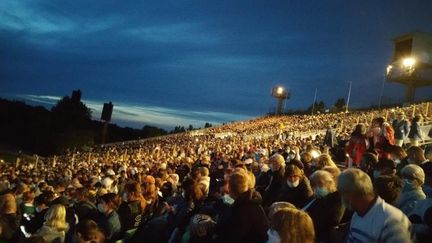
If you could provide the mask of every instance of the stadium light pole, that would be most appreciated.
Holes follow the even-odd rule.
[[[380,94],[379,100],[378,109],[381,109],[382,100],[383,96],[384,89],[386,77],[384,76],[382,83]],[[391,67],[390,65],[387,69],[387,73],[389,73],[391,71]]]
[[[290,97],[290,94],[287,89],[282,86],[275,86],[271,91],[271,96],[277,99],[277,103],[276,114],[279,115],[283,113],[284,107],[284,101]]]
[[[315,92],[312,106],[312,113],[311,111],[312,115],[314,114],[314,110],[317,97],[317,88],[315,88]]]
[[[349,104],[350,100],[351,92],[352,85],[352,81],[350,81],[349,89],[347,99],[346,108],[345,112],[348,113]]]

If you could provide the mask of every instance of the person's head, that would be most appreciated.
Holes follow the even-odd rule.
[[[363,211],[365,207],[368,207],[370,202],[374,199],[375,195],[372,182],[370,177],[366,173],[359,169],[353,168],[349,168],[344,171],[339,175],[338,179],[337,188],[341,196],[344,206],[349,209],[358,212]]]
[[[292,204],[288,202],[281,201],[279,202],[275,202],[269,207],[268,218],[271,221],[274,214],[278,211],[282,209],[289,208],[295,209],[296,207]]]
[[[379,118],[375,118],[373,121],[373,126],[376,127],[382,127],[385,121],[386,120],[382,117],[377,117]]]
[[[417,122],[417,123],[421,121],[422,117],[423,116],[417,115],[413,117],[415,118],[412,119],[413,122]]]
[[[381,158],[375,166],[374,169],[373,173],[374,179],[380,176],[385,175],[395,175],[396,173],[396,163],[392,160],[384,158]]]
[[[308,165],[306,164],[311,164],[312,160],[313,160],[313,156],[312,156],[311,152],[305,152],[300,155],[300,159],[302,163]]]
[[[315,242],[315,233],[313,224],[312,220],[308,214],[300,210],[291,208],[285,208],[278,211],[274,214],[270,223],[271,229],[276,231],[280,238],[280,243],[311,243]]]
[[[419,166],[414,164],[412,164],[405,166],[401,171],[401,177],[403,181],[403,187],[404,191],[406,190],[410,190],[415,189],[420,187],[424,184],[425,180],[425,174],[423,169]]]
[[[77,240],[78,243],[100,243],[104,242],[104,238],[103,235],[98,226],[97,223],[92,220],[85,220],[79,222],[76,228],[76,232]]]
[[[400,121],[405,119],[405,115],[404,112],[399,112],[397,115],[397,119]]]
[[[426,160],[423,149],[417,146],[411,146],[407,151],[407,155],[408,161],[410,164],[414,164],[419,165]]]
[[[279,169],[285,165],[285,160],[282,155],[278,154],[274,154],[274,155],[270,157],[269,162],[269,166],[272,171],[279,171]]]
[[[237,171],[232,174],[231,175],[229,179],[229,194],[233,199],[237,199],[241,194],[249,190],[250,188],[250,180],[249,176],[246,172],[242,171]]]
[[[317,198],[322,198],[326,196],[331,193],[335,192],[337,190],[336,185],[336,184],[332,175],[328,172],[324,170],[316,170],[310,177],[311,186],[313,187],[314,193]]]
[[[364,124],[360,123],[361,124],[357,124],[352,134],[353,137],[360,137],[365,136],[366,132],[366,126]]]
[[[367,173],[371,171],[375,166],[378,162],[378,158],[376,154],[368,152],[363,154],[360,164],[360,169]]]
[[[199,202],[205,199],[205,195],[206,196],[199,183],[191,178],[186,178],[182,184],[182,188],[184,193],[184,198],[189,201],[198,202]]]
[[[17,207],[15,197],[12,193],[8,193],[1,196],[0,197],[0,215],[5,214],[15,214],[17,211]]]
[[[316,160],[316,167],[317,169],[321,169],[325,167],[326,166],[330,166],[337,167],[336,165],[329,154],[321,154]]]
[[[119,206],[121,203],[121,199],[117,194],[113,193],[107,193],[100,197],[100,202],[97,206],[99,212],[104,214],[107,215],[108,215],[113,211],[117,210]]]
[[[65,207],[61,204],[55,204],[50,207],[45,215],[45,221],[44,225],[57,229],[59,231],[64,231],[68,228],[68,224],[66,222],[66,211]]]
[[[374,180],[374,187],[375,193],[388,203],[394,205],[398,199],[402,188],[402,183],[401,179],[397,176],[393,175],[383,175],[385,176],[380,176]]]
[[[126,184],[124,189],[123,200],[127,202],[140,201],[141,207],[141,208],[145,208],[146,204],[144,198],[142,194],[142,190],[140,185],[138,182],[134,181]]]
[[[391,146],[390,149],[390,154],[389,158],[393,160],[397,164],[399,164],[401,160],[406,158],[407,156],[407,154],[404,149],[398,146]]]
[[[32,191],[27,191],[23,193],[23,202],[28,203],[33,203],[33,202],[35,198],[35,193]]]
[[[286,166],[286,168],[284,176],[286,180],[288,187],[293,188],[297,187],[300,183],[304,176],[304,172],[302,167],[299,165],[302,165],[300,161],[296,161],[299,163],[295,163],[291,162]]]

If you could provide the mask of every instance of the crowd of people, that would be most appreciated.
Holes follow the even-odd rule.
[[[0,242],[191,242],[258,242],[280,243],[315,242],[427,242],[432,233],[432,150],[424,142],[432,137],[431,131],[425,132],[425,125],[431,121],[426,103],[411,107],[332,114],[277,116],[264,117],[253,120],[228,124],[193,132],[135,141],[97,146],[90,151],[71,150],[62,155],[47,158],[19,159],[14,163],[0,163]]]

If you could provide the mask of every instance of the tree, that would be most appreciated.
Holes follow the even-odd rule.
[[[344,98],[338,98],[335,103],[334,106],[334,111],[337,112],[344,111],[346,107],[346,103]]]
[[[193,125],[191,124],[190,124],[187,130],[189,131],[193,131],[194,129]]]
[[[79,102],[73,101],[69,96],[65,96],[51,109],[54,128],[57,130],[64,131],[71,129],[78,128],[87,128],[91,119],[91,112],[89,108],[85,104],[80,101]]]
[[[320,102],[315,102],[315,104],[308,107],[307,111],[308,113],[312,113],[312,109],[313,109],[313,113],[315,114],[320,113],[324,113],[325,111],[325,103],[322,101],[318,101]]]
[[[208,128],[212,127],[212,124],[208,122],[206,122],[204,128]]]

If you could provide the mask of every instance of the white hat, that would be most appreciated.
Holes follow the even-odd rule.
[[[254,161],[250,158],[247,159],[243,162],[247,165],[254,163],[252,162]]]
[[[115,175],[115,171],[114,173],[113,169],[108,169],[106,173],[106,174],[110,176],[114,176]]]
[[[106,188],[110,188],[114,181],[110,178],[109,177],[105,177],[101,182],[102,186]]]

